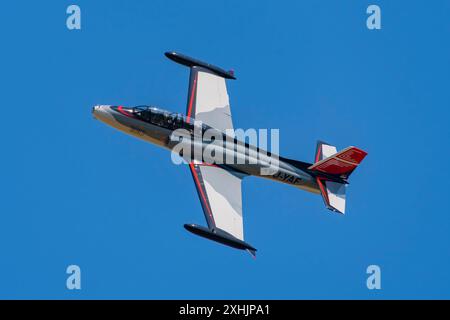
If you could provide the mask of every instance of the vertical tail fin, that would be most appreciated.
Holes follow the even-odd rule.
[[[315,159],[315,163],[316,163],[337,153],[337,151],[336,147],[328,144],[322,141],[318,141],[317,143],[316,150]]]
[[[315,158],[315,163],[307,169],[311,170],[316,176],[316,181],[318,185],[325,203],[328,209],[341,213],[345,213],[346,193],[346,184],[330,180],[329,177],[334,177],[346,180],[350,175],[362,161],[367,154],[366,152],[358,148],[351,146],[339,152],[338,153],[336,147],[335,147],[323,142],[318,142]]]

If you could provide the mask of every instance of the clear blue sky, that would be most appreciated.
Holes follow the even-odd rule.
[[[450,298],[450,216],[448,200],[449,119],[450,115],[450,5],[448,1],[245,1],[75,1],[82,9],[82,31],[69,31],[66,27],[68,1],[49,2],[21,1],[3,3],[0,11],[2,131],[0,226],[0,298],[366,298]],[[341,217],[325,209],[321,197],[287,186],[255,178],[246,179],[242,188],[246,239],[259,249],[256,261],[245,253],[196,237],[183,229],[183,223],[205,223],[189,169],[173,165],[168,152],[117,131],[91,118],[91,107],[96,104],[151,104],[184,113],[187,93],[188,70],[164,58],[163,51],[176,50],[235,71],[238,79],[228,86],[236,128],[279,128],[283,156],[312,162],[316,140],[321,139],[343,148],[354,144],[370,153],[352,177],[348,192],[347,214]],[[66,266],[77,263],[82,269],[82,290],[77,292],[66,290]],[[382,9],[382,30],[370,32],[366,27],[366,7],[374,2]],[[366,287],[366,267],[374,263],[382,268],[382,291],[369,291]]]

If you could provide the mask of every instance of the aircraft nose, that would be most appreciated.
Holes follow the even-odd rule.
[[[95,105],[94,107],[93,105],[92,112],[93,113],[104,111],[104,110],[106,106],[102,105]]]
[[[110,106],[108,105],[94,105],[92,109],[92,113],[94,117],[100,120],[102,120],[105,118],[109,118],[109,110]]]
[[[102,113],[107,112],[107,109],[108,110],[110,106],[104,105],[94,105],[92,109],[92,113],[95,115]]]

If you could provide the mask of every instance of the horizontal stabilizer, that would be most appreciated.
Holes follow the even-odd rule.
[[[356,168],[360,164],[367,154],[366,152],[358,148],[351,146],[341,151],[323,159],[315,163],[307,169],[314,171],[337,176],[346,179]]]

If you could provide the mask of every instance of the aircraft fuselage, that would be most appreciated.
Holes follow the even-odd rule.
[[[243,142],[232,137],[219,130],[197,123],[194,119],[178,114],[147,106],[129,108],[120,106],[99,105],[94,107],[92,111],[95,118],[119,130],[172,151],[183,143],[189,143],[189,150],[200,150],[201,152],[192,152],[188,157],[181,153],[181,157],[188,162],[194,161],[226,168],[244,176],[251,175],[273,180],[292,185],[313,193],[321,193],[314,177],[306,171],[310,164],[298,162],[294,165],[288,162],[286,158],[280,157],[257,147]],[[223,155],[224,161],[218,162],[215,154],[211,156],[211,152],[204,152],[206,147],[211,144],[211,140],[205,141],[203,134],[206,130],[211,130],[214,136],[222,136],[224,143],[215,149]],[[173,134],[178,132],[185,133],[180,135]],[[183,137],[190,138],[183,141]]]

